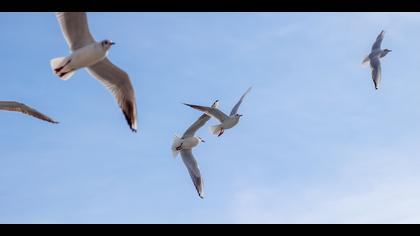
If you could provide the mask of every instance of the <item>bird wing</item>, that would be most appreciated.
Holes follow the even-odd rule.
[[[217,119],[221,122],[222,122],[228,118],[229,118],[226,114],[219,110],[220,109],[208,107],[195,105],[189,104],[184,103],[184,105],[190,106],[191,107],[195,109],[203,112],[208,115]]]
[[[206,124],[210,119],[212,117],[206,114],[204,114],[200,116],[197,121],[190,126],[185,132],[182,137],[182,139],[183,139],[194,136],[196,131]],[[213,108],[217,108],[219,104],[217,99],[217,101],[214,102],[211,107]]]
[[[237,104],[235,105],[231,111],[230,115],[232,116],[233,115],[237,114],[239,108],[245,96],[251,91],[252,87],[250,87],[241,97]]]
[[[111,91],[121,109],[124,114],[129,126],[133,132],[137,132],[137,108],[134,89],[127,73],[116,66],[107,58],[87,68],[89,73],[94,77],[100,81],[106,87]]]
[[[372,51],[379,50],[381,49],[381,44],[383,40],[385,32],[385,31],[382,30],[380,34],[377,37],[375,42],[372,47]]]
[[[375,85],[375,89],[378,89],[381,79],[381,66],[379,58],[374,58],[370,60],[370,63],[372,71],[372,78]]]
[[[88,27],[87,16],[85,12],[56,12],[56,16],[59,22],[64,36],[71,51],[74,51],[85,46],[95,42],[95,41],[90,32]]]
[[[195,187],[200,198],[203,198],[203,182],[197,162],[192,153],[192,149],[185,149],[180,152],[180,153],[184,163],[187,168]]]
[[[26,105],[21,103],[15,102],[0,102],[0,110],[5,110],[9,111],[20,112],[24,114],[29,115],[42,120],[52,123],[56,124],[59,123],[55,121],[49,117]]]
[[[182,137],[182,139],[186,139],[186,138],[194,136],[195,132],[203,126],[209,121],[211,117],[209,115],[205,114],[204,114],[200,116],[197,121],[192,124],[185,132]]]

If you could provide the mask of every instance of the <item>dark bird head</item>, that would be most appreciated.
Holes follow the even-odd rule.
[[[106,39],[106,40],[101,41],[101,45],[105,50],[109,50],[113,44],[114,46],[115,44],[116,43],[110,40]]]
[[[384,49],[380,55],[380,59],[381,58],[385,56],[390,52],[393,50],[385,49]]]

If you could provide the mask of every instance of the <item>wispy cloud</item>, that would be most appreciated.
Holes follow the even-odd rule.
[[[409,141],[396,147],[380,148],[376,147],[369,150],[349,150],[348,154],[343,154],[343,159],[347,155],[347,161],[335,174],[330,176],[330,180],[316,183],[312,181],[291,183],[279,188],[279,185],[273,186],[263,185],[244,188],[236,194],[232,206],[231,216],[234,222],[241,223],[247,222],[252,223],[420,223],[420,205],[418,199],[420,199],[420,176],[416,167],[420,162],[417,158],[420,154],[420,148],[415,148],[411,146],[414,142]]]

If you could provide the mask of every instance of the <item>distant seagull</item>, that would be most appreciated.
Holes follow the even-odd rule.
[[[20,112],[24,114],[29,115],[34,117],[51,123],[57,124],[59,123],[55,121],[49,117],[26,105],[24,104],[12,101],[0,101],[0,110],[12,111],[16,112]]]
[[[71,55],[67,57],[55,58],[50,62],[54,74],[58,76],[63,80],[68,80],[79,68],[87,68],[88,72],[110,90],[114,96],[123,112],[130,127],[133,132],[137,132],[137,111],[135,93],[127,73],[116,66],[107,58],[108,51],[115,43],[110,40],[104,40],[100,42],[96,42],[90,33],[88,26],[86,12],[60,12],[56,14],[62,31],[71,51]]]
[[[191,125],[185,132],[181,138],[175,135],[174,140],[172,146],[172,153],[175,158],[178,154],[180,152],[184,163],[186,166],[200,198],[203,198],[203,183],[198,164],[192,153],[192,149],[196,146],[201,142],[206,142],[201,138],[195,135],[196,131],[206,124],[210,119],[211,117],[203,113],[196,122]],[[217,100],[212,104],[213,109],[218,107],[218,100]]]
[[[370,63],[370,66],[372,70],[372,77],[375,87],[376,91],[378,89],[381,79],[381,69],[380,58],[382,58],[388,53],[392,51],[393,50],[385,49],[381,50],[381,44],[383,40],[385,32],[385,31],[382,30],[380,34],[378,35],[376,40],[372,47],[371,52],[368,56],[366,56],[362,63],[362,64],[367,65],[367,63]]]
[[[229,116],[224,113],[218,109],[209,107],[195,105],[187,104],[183,103],[186,105],[203,112],[217,119],[221,122],[221,124],[209,127],[212,134],[217,135],[219,137],[223,134],[225,129],[229,129],[234,127],[239,121],[239,120],[242,115],[241,115],[237,113],[240,106],[245,96],[251,91],[252,87],[250,87],[242,96],[239,101],[234,107],[231,112]]]

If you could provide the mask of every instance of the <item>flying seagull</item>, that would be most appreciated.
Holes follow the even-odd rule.
[[[57,124],[59,123],[55,121],[49,117],[26,105],[18,102],[10,101],[0,101],[0,110],[12,111],[16,112],[20,112],[24,114],[29,115],[34,117],[51,123]]]
[[[211,117],[205,114],[204,114],[199,117],[197,121],[192,124],[185,132],[180,139],[176,134],[172,145],[172,152],[174,157],[176,157],[180,151],[184,163],[187,168],[191,178],[194,184],[198,194],[200,198],[203,198],[203,182],[197,162],[192,153],[192,149],[196,146],[201,142],[205,142],[201,137],[195,136],[196,131],[206,124],[206,122],[210,120]],[[218,108],[218,99],[213,103],[212,108]]]
[[[225,129],[229,129],[234,127],[239,121],[239,120],[242,115],[241,115],[237,113],[240,106],[245,96],[251,91],[252,87],[250,87],[242,96],[239,101],[233,108],[229,116],[224,113],[217,108],[208,107],[188,104],[184,103],[186,105],[203,112],[208,115],[213,117],[217,119],[221,122],[221,124],[209,127],[212,134],[217,135],[219,137],[223,134]]]
[[[130,128],[133,132],[137,132],[137,108],[134,90],[127,73],[113,64],[107,57],[108,51],[115,43],[108,39],[96,42],[89,31],[86,12],[57,12],[56,16],[58,20],[65,39],[71,51],[70,56],[52,59],[50,63],[54,74],[63,80],[68,80],[78,69],[87,68],[88,72],[112,92],[126,119]]]
[[[392,51],[393,50],[385,49],[381,50],[381,44],[383,40],[385,32],[385,31],[382,30],[380,34],[377,37],[375,42],[372,47],[371,52],[368,56],[366,56],[362,63],[362,64],[367,65],[369,62],[372,72],[372,77],[375,87],[376,91],[379,87],[379,86],[381,79],[381,68],[380,59],[384,57],[388,53]]]

